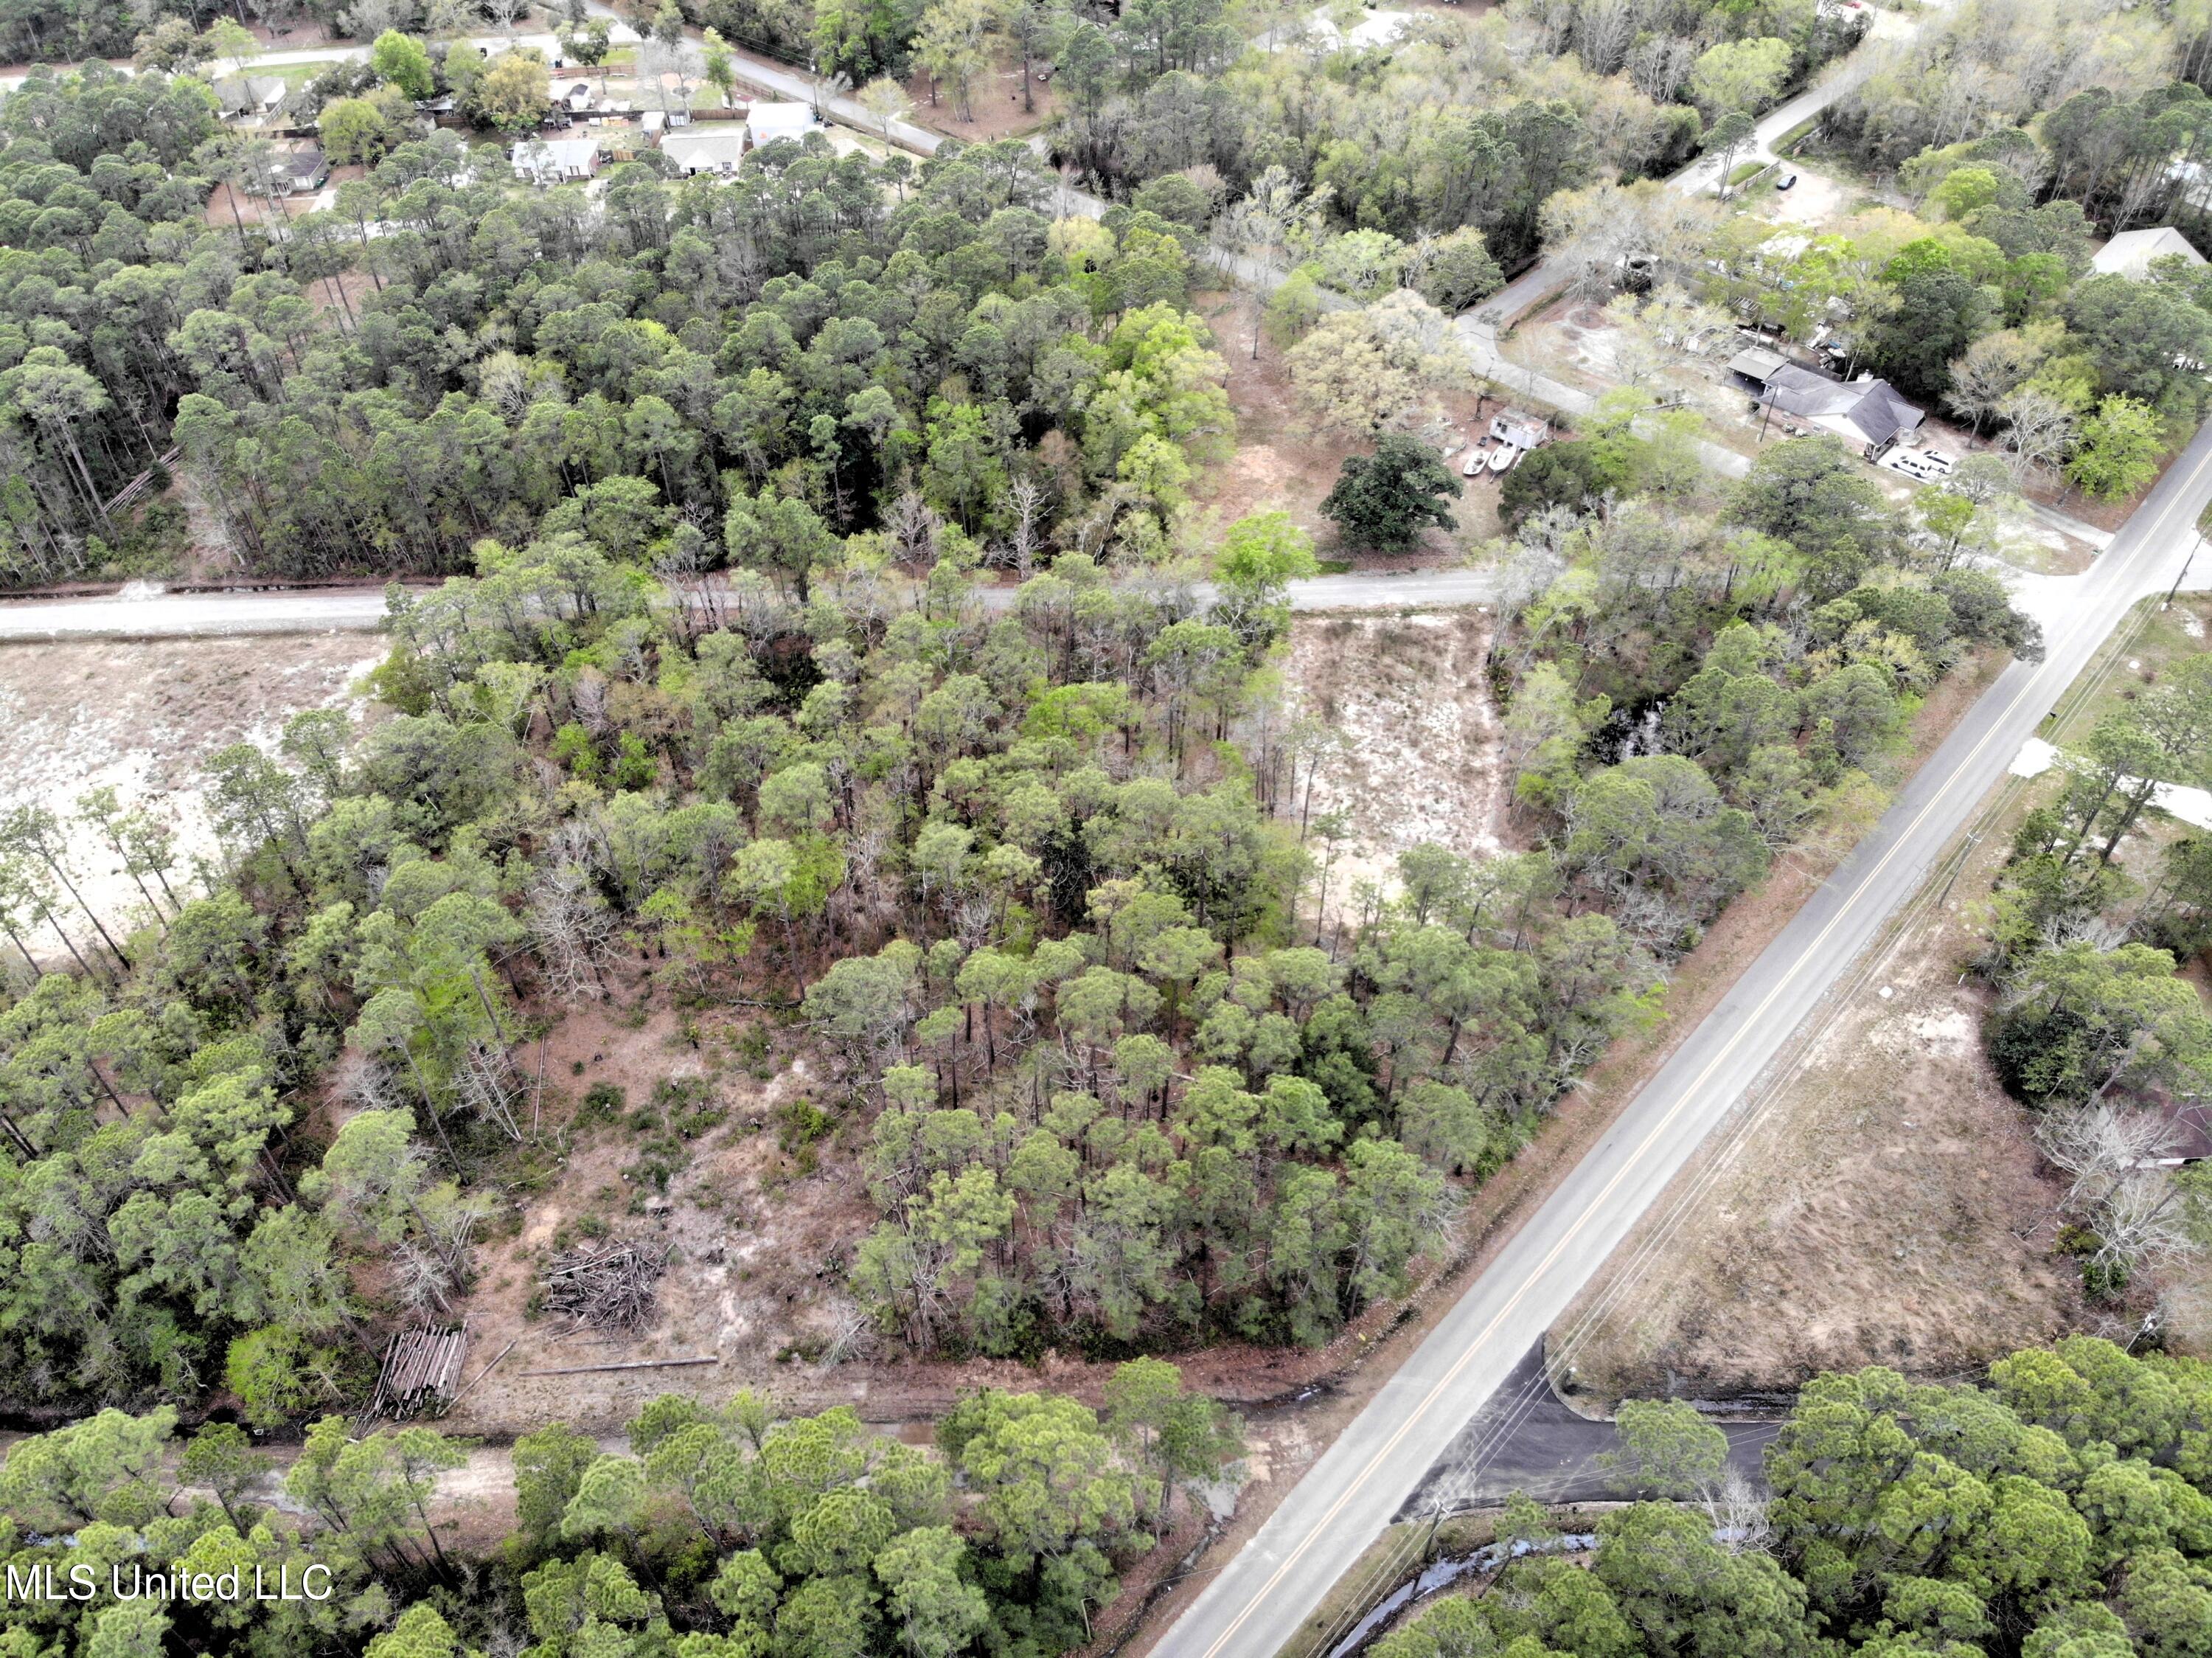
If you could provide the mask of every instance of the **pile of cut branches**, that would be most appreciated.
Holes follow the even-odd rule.
[[[667,1244],[636,1240],[605,1240],[585,1243],[555,1258],[549,1275],[544,1305],[548,1311],[565,1314],[572,1320],[572,1326],[631,1332],[640,1329],[652,1314],[658,1283],[671,1253]]]

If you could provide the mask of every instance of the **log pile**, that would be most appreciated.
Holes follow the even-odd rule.
[[[650,1318],[655,1301],[658,1281],[671,1253],[666,1244],[635,1240],[607,1240],[581,1245],[555,1258],[549,1277],[544,1303],[546,1310],[568,1315],[572,1329],[585,1327],[635,1332]]]
[[[385,1416],[396,1420],[416,1413],[429,1402],[448,1403],[461,1376],[466,1348],[466,1325],[444,1330],[420,1328],[398,1331],[392,1336],[368,1413],[371,1420]]]

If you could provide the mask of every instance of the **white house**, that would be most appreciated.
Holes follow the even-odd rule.
[[[595,176],[599,162],[599,145],[593,138],[532,138],[519,141],[513,148],[511,162],[517,178],[543,185]]]
[[[811,105],[800,102],[772,102],[752,104],[745,125],[750,132],[751,143],[756,148],[781,138],[799,138],[817,125],[814,112]]]
[[[2097,275],[2119,275],[2138,282],[2148,279],[2152,261],[2170,255],[2178,255],[2191,265],[2204,265],[2208,261],[2181,233],[2169,226],[2123,232],[2111,239],[2091,259],[2091,271]]]
[[[688,177],[707,173],[728,176],[737,172],[746,149],[744,128],[736,123],[726,123],[715,126],[697,126],[668,133],[660,140],[660,151],[678,174]]]
[[[277,159],[272,175],[276,186],[289,194],[310,193],[319,190],[328,180],[331,168],[323,150],[317,145],[310,143],[296,146]]]

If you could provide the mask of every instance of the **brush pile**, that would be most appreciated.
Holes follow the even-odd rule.
[[[648,1320],[654,1307],[658,1282],[671,1253],[666,1244],[632,1240],[601,1240],[580,1245],[555,1258],[548,1279],[544,1304],[547,1311],[568,1315],[574,1327],[635,1332]]]

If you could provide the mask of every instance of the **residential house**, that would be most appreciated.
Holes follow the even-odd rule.
[[[752,146],[757,148],[781,138],[799,138],[817,125],[812,106],[799,102],[763,102],[751,105],[746,122]]]
[[[280,76],[233,76],[216,81],[213,86],[222,119],[259,123],[272,119],[283,111],[289,93],[289,83]]]
[[[688,177],[708,173],[728,177],[737,172],[746,149],[746,135],[742,126],[728,125],[693,128],[665,135],[660,144],[660,151],[678,174]]]
[[[1925,418],[1923,411],[1908,402],[1886,381],[1867,376],[1846,382],[1787,362],[1765,379],[1759,401],[1812,429],[1837,435],[1869,460],[1876,459],[1903,435],[1917,429]]]
[[[599,166],[599,146],[595,137],[562,138],[532,137],[517,142],[513,148],[511,161],[515,175],[525,181],[544,184],[592,178]]]
[[[2169,226],[2123,232],[2114,236],[2091,259],[2091,271],[2098,275],[2120,275],[2137,282],[2149,279],[2153,261],[2168,256],[2179,256],[2193,267],[2205,265],[2208,261],[2181,233]]]
[[[326,157],[319,146],[304,143],[278,157],[272,172],[277,189],[294,195],[311,193],[320,190],[329,179],[331,169]]]

